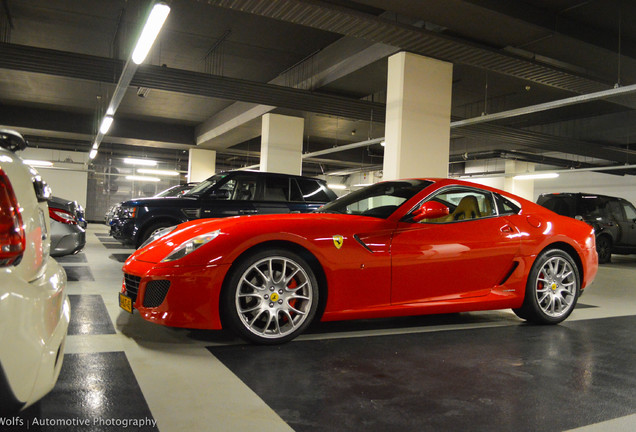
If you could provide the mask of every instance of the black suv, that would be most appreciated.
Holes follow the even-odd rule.
[[[138,247],[156,230],[191,220],[202,218],[213,218],[243,215],[310,212],[335,199],[335,193],[328,189],[324,181],[315,178],[251,171],[230,171],[215,175],[202,182],[181,196],[175,197],[147,198],[134,199],[120,203],[110,223],[112,236],[123,243]]]
[[[599,259],[599,263],[607,263],[611,261],[611,254],[631,254],[636,253],[636,209],[631,203],[624,199],[615,197],[601,195],[580,193],[552,193],[539,195],[537,203],[561,215],[567,216],[582,220],[594,227],[596,236],[596,245]]]

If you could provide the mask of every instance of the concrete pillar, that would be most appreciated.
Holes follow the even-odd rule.
[[[203,149],[189,149],[188,174],[188,182],[200,182],[215,174],[216,156],[216,151]]]
[[[535,171],[535,164],[533,163],[511,160],[505,160],[505,173],[504,190],[531,201],[535,202],[534,191],[534,179],[517,180],[513,179],[515,175],[530,174]]]
[[[419,177],[447,177],[449,157],[451,97],[452,89],[452,64],[410,53],[401,52],[389,57],[388,68],[385,137],[386,141],[383,171],[383,180]]]
[[[268,113],[262,116],[262,122],[261,149],[260,171],[274,172],[288,174],[300,175],[302,171],[302,153],[304,122],[304,118],[294,117]]]

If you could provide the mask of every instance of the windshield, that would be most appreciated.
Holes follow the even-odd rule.
[[[433,183],[429,181],[419,180],[401,180],[378,183],[348,194],[324,206],[317,211],[320,213],[337,213],[358,215],[374,217],[386,219],[401,205],[408,200]]]
[[[228,175],[227,173],[221,173],[223,174],[218,174],[203,181],[198,184],[193,188],[187,192],[183,194],[185,196],[200,195],[208,191],[217,183]]]

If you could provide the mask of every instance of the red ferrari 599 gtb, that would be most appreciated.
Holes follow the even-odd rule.
[[[136,308],[145,320],[169,326],[206,329],[228,328],[251,342],[266,344],[286,342],[300,334],[313,321],[346,320],[512,308],[519,317],[534,323],[556,324],[570,316],[583,289],[594,280],[597,270],[594,230],[585,223],[562,216],[506,192],[466,182],[444,179],[410,179],[378,183],[351,193],[309,214],[268,215],[196,220],[158,232],[126,261],[119,305],[130,312]]]

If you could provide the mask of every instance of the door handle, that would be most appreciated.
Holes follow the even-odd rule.
[[[512,233],[514,232],[513,228],[509,225],[505,225],[499,229],[503,233]]]
[[[248,209],[246,210],[239,210],[239,214],[243,215],[250,214],[256,214],[257,212],[257,210],[253,209]]]

